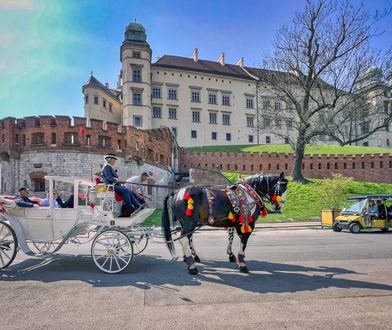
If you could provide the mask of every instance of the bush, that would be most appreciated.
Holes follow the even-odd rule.
[[[338,209],[345,200],[349,192],[349,185],[353,178],[344,177],[340,174],[336,173],[329,179],[325,179],[320,186],[320,194],[324,207],[328,209]]]

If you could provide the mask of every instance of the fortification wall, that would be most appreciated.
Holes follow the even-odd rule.
[[[345,176],[352,177],[356,180],[362,181],[392,183],[392,154],[343,155],[305,155],[302,167],[304,176],[310,178],[328,178],[334,173],[340,173]],[[294,163],[294,156],[291,154],[267,153],[258,152],[254,153],[198,152],[194,151],[190,152],[186,152],[182,149],[180,155],[180,163],[184,171],[192,167],[215,169],[220,169],[224,171],[235,172],[246,174],[253,174],[261,172],[265,174],[276,174],[283,171],[287,174],[291,174]]]
[[[37,117],[27,117],[18,119],[10,117],[0,120],[0,154],[2,158],[10,157],[18,158],[20,154],[26,151],[71,150],[75,152],[104,154],[111,152],[123,157],[135,157],[155,163],[165,167],[171,166],[171,157],[172,143],[171,134],[169,128],[163,128],[143,131],[131,126],[121,126],[117,124],[108,122],[104,124],[101,120],[91,120],[88,126],[86,118],[62,116],[39,116]]]

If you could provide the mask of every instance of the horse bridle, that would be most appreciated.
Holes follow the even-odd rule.
[[[264,176],[262,177],[266,179],[267,189],[267,193],[265,194],[262,193],[262,197],[265,197],[272,205],[273,201],[271,200],[270,193],[273,189],[274,190],[274,194],[277,195],[278,195],[280,190],[280,186],[282,183],[280,176],[277,182],[270,188],[270,182],[269,176]],[[259,176],[257,180],[259,185],[261,184],[260,179],[261,177]]]

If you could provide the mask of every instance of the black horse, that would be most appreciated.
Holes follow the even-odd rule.
[[[249,177],[232,186],[204,186],[196,185],[183,188],[167,196],[164,201],[164,208],[162,214],[162,224],[167,245],[174,258],[175,252],[170,223],[169,210],[172,216],[172,223],[179,221],[181,228],[181,236],[178,240],[183,249],[184,259],[188,266],[189,273],[193,275],[198,273],[195,262],[200,262],[193,245],[192,236],[194,231],[204,225],[229,228],[229,244],[228,248],[229,260],[237,263],[241,272],[247,273],[248,269],[245,262],[245,249],[250,235],[259,216],[266,216],[267,212],[265,202],[271,203],[272,212],[279,213],[284,200],[283,196],[287,188],[288,182],[283,172],[278,176],[269,176],[257,175]],[[231,247],[235,229],[241,241],[237,259],[231,251]]]

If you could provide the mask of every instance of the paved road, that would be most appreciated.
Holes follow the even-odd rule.
[[[226,237],[223,231],[204,231],[196,234],[195,243],[204,262],[199,266],[199,276],[190,276],[186,271],[184,263],[171,261],[165,246],[157,243],[149,245],[144,255],[136,257],[126,274],[108,275],[98,272],[88,254],[88,247],[66,247],[63,251],[67,255],[50,259],[27,258],[20,252],[15,262],[8,270],[0,271],[0,329],[105,329],[110,328],[147,329],[219,329],[223,328],[260,329],[392,329],[392,233],[367,233],[355,235],[348,233],[335,233],[329,230],[288,228],[281,230],[261,228],[251,237],[247,251],[248,265],[252,272],[248,274],[240,274],[234,265],[226,261]]]

